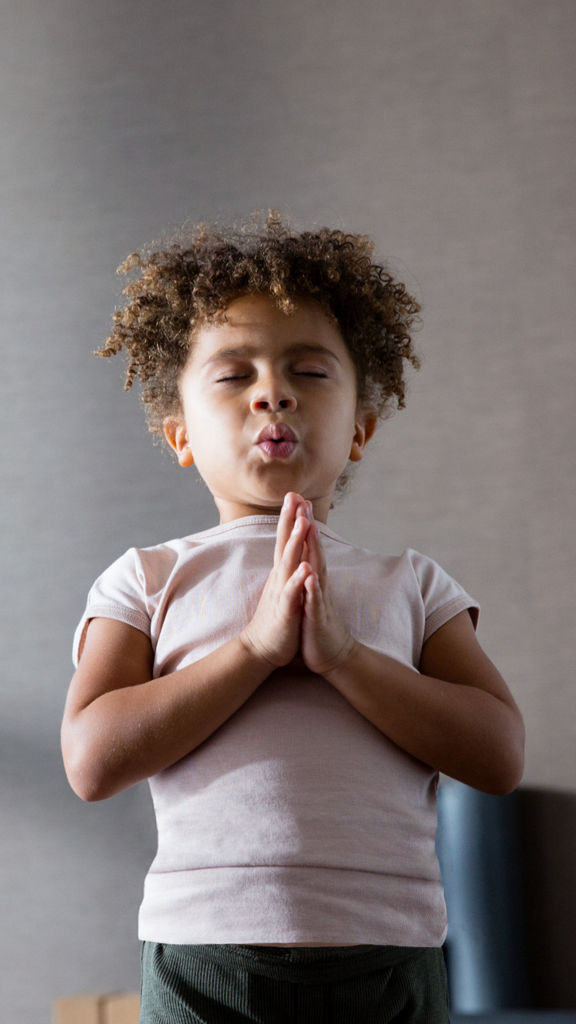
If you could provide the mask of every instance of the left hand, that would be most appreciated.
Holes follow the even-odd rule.
[[[309,529],[302,558],[310,568],[305,580],[303,590],[303,609],[301,631],[301,654],[304,662],[310,671],[323,675],[332,670],[347,658],[355,644],[354,640],[336,607],[333,600],[328,578],[325,559],[317,526],[312,523]]]

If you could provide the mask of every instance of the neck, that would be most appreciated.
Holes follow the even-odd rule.
[[[232,502],[214,496],[214,500],[218,510],[221,524],[245,517],[261,515],[279,517],[282,504],[271,503],[267,505],[255,503],[246,504],[242,502]],[[331,506],[331,498],[323,498],[317,499],[311,498],[315,521],[326,523]]]

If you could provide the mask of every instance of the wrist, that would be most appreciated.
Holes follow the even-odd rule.
[[[338,652],[330,661],[326,663],[318,670],[318,674],[322,675],[329,682],[335,682],[337,677],[348,673],[356,662],[361,644],[349,633]]]
[[[272,658],[268,651],[253,639],[248,629],[244,628],[238,636],[238,639],[244,650],[260,667],[267,670],[267,674],[280,667]]]

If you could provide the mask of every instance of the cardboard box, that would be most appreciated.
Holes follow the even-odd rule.
[[[136,993],[110,993],[98,995],[84,995],[62,998],[56,1001],[53,1008],[53,1024],[138,1024],[140,996]]]

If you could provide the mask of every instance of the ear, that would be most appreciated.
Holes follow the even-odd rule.
[[[355,462],[361,461],[363,457],[365,447],[368,442],[374,433],[378,422],[378,418],[376,414],[370,410],[360,410],[357,415],[354,436],[349,456],[349,460]]]
[[[181,418],[174,416],[169,416],[164,419],[163,424],[164,435],[168,443],[177,455],[178,461],[181,467],[187,467],[193,465],[194,461],[193,455],[188,443],[188,438],[185,425]]]

